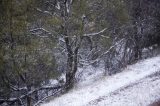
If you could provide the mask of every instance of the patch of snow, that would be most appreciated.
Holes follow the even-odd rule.
[[[97,80],[104,75],[104,70],[105,72],[104,67],[102,64],[98,67],[93,67],[92,65],[81,68],[79,68],[77,73],[76,76],[77,80],[78,80],[75,86],[75,87],[79,87],[80,88],[86,86],[91,84],[89,83],[93,83]],[[96,77],[99,76],[99,78]]]
[[[96,76],[100,79],[98,80],[94,80],[94,83],[93,80],[88,80],[91,82],[87,82],[87,86],[82,86],[77,84],[78,87],[76,87],[70,91],[66,94],[62,95],[61,96],[56,98],[48,103],[44,104],[41,105],[44,106],[83,106],[88,104],[92,101],[96,100],[96,99],[101,97],[106,96],[110,97],[110,93],[122,88],[126,87],[128,85],[133,84],[138,81],[143,79],[148,76],[160,71],[160,56],[159,56],[152,58],[141,61],[133,65],[127,66],[124,70],[124,71],[115,75],[106,77],[102,76],[104,77]],[[128,94],[126,92],[126,98],[127,98],[130,94],[132,98],[132,94],[133,95],[137,92],[145,93],[142,90],[142,92],[137,88],[136,90],[132,89],[132,93],[130,93],[129,94],[130,90],[126,91],[128,92]],[[145,86],[142,87],[144,90],[146,86],[147,88],[148,86],[145,82],[141,84]],[[136,95],[141,97],[139,98],[147,98],[146,95],[142,96],[138,95]],[[100,105],[106,105],[104,99],[104,102],[99,104]],[[116,104],[112,106],[116,106],[117,105],[119,106],[121,105]],[[111,101],[114,102],[116,99],[116,96],[115,98],[113,97],[115,100]],[[147,91],[146,89],[146,93],[148,93],[150,89]],[[134,101],[134,97],[137,98],[134,95],[133,97],[133,99]],[[91,79],[94,79],[92,76]],[[132,104],[130,105],[130,104],[128,105],[133,106]],[[140,87],[142,86],[138,86],[136,87]],[[124,100],[125,103],[125,99],[121,99]],[[141,102],[145,102],[147,101],[143,101]],[[111,106],[110,104],[109,102],[109,106]],[[123,95],[123,93],[120,94]]]
[[[50,79],[49,82],[50,85],[54,85],[58,84],[58,80],[52,79]]]
[[[152,103],[160,98],[160,74],[157,78],[157,76],[144,78],[134,85],[132,85],[126,88],[115,91],[106,96],[99,97],[99,98],[90,102],[87,106],[146,106]]]

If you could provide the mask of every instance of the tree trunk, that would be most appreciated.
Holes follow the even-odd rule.
[[[27,97],[27,106],[32,106],[31,102],[31,98],[29,94]],[[27,86],[27,90],[28,92],[27,93],[31,91],[31,87],[29,86]]]
[[[29,95],[27,98],[27,106],[32,106],[31,103],[31,97]]]
[[[75,75],[77,71],[78,65],[78,59],[77,61],[78,55],[79,45],[75,48],[74,53],[69,43],[69,39],[67,38],[65,39],[66,43],[66,46],[68,54],[67,65],[66,77],[66,81],[65,88],[66,86],[66,91],[71,90],[69,89],[73,88],[75,80]]]

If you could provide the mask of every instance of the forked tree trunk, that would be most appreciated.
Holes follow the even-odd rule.
[[[62,4],[61,6],[62,10],[63,10],[61,14],[62,14],[64,23],[62,26],[63,34],[66,37],[64,38],[65,42],[67,51],[67,62],[66,77],[65,90],[67,91],[71,89],[72,88],[73,88],[75,80],[75,76],[77,69],[77,57],[79,46],[78,44],[77,48],[76,46],[74,50],[72,47],[72,43],[71,42],[72,38],[69,38],[68,33],[68,24],[69,24],[68,20],[71,14],[71,8],[72,0],[65,0]]]

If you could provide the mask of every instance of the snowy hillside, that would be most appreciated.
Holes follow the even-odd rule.
[[[98,78],[100,79],[96,80],[90,79],[89,80],[87,85],[82,86],[81,84],[76,86],[74,89],[69,92],[68,93],[56,98],[48,103],[45,103],[41,105],[44,106],[93,106],[91,105],[100,106],[145,106],[160,98],[160,89],[159,91],[160,85],[160,56],[159,56],[140,61],[137,63],[133,65],[127,66],[122,72],[112,76],[103,76]]]

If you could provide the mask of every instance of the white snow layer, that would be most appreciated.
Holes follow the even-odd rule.
[[[141,61],[133,65],[127,66],[124,70],[124,71],[115,75],[111,76],[102,76],[104,77],[96,76],[100,79],[96,80],[91,80],[91,82],[88,82],[88,84],[84,86],[77,86],[69,92],[56,98],[48,103],[45,103],[41,105],[44,106],[86,106],[86,105],[90,106],[94,105],[99,106],[145,106],[156,100],[160,98],[160,79],[156,78],[157,76],[153,77],[149,77],[147,76],[152,75],[157,72],[160,72],[160,56],[159,56]]]

